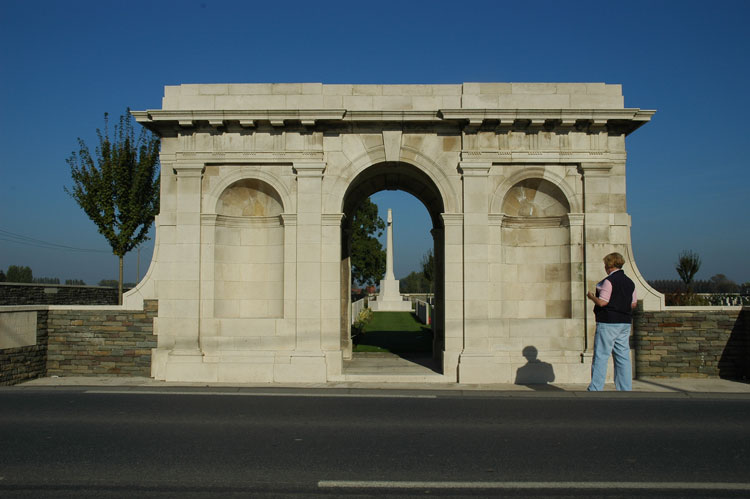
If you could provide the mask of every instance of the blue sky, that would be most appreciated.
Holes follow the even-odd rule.
[[[698,252],[704,261],[698,279],[721,273],[738,282],[750,281],[750,219],[747,201],[750,183],[746,113],[750,108],[750,2],[740,1],[516,2],[495,0],[466,2],[418,1],[267,2],[194,0],[170,1],[67,1],[1,0],[0,5],[0,231],[0,268],[29,264],[37,277],[81,278],[90,284],[117,276],[116,260],[92,223],[62,188],[71,181],[66,161],[79,136],[92,145],[105,111],[118,116],[126,109],[160,108],[164,85],[189,83],[310,82],[337,83],[455,83],[481,81],[514,82],[601,82],[622,84],[626,106],[658,110],[652,121],[628,137],[628,210],[633,219],[632,238],[636,262],[646,279],[677,278],[674,268],[678,253],[686,248]],[[396,218],[396,277],[416,268],[430,241],[428,228],[419,219],[420,210],[406,194],[384,193],[375,197],[383,211],[391,205]],[[13,242],[9,232],[69,248],[50,249]],[[136,253],[126,257],[125,280],[136,280]],[[140,275],[144,274],[153,244],[148,242],[141,253]]]

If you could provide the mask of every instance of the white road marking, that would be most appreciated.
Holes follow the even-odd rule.
[[[415,395],[385,394],[363,394],[341,393],[300,393],[294,392],[286,393],[264,392],[211,392],[193,391],[131,390],[104,390],[94,389],[83,392],[89,394],[123,394],[152,395],[197,395],[220,396],[252,396],[275,397],[313,397],[342,398],[398,398],[421,399],[436,399],[437,395]]]
[[[665,490],[713,490],[736,491],[750,491],[750,483],[714,482],[480,482],[463,482],[395,481],[340,481],[324,480],[318,482],[318,488],[405,489],[632,489]]]

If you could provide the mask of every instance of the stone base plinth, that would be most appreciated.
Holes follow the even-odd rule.
[[[412,311],[412,305],[410,301],[379,301],[371,302],[367,305],[375,312],[392,311]]]
[[[380,280],[380,292],[375,302],[371,302],[367,305],[375,312],[382,311],[412,311],[412,305],[410,301],[403,300],[399,291],[399,280],[388,279]]]
[[[202,355],[174,355],[162,349],[154,349],[152,360],[152,376],[156,379],[167,381],[248,383],[288,383],[309,382],[324,383],[327,379],[327,368],[325,356],[320,352],[283,352],[217,351]]]

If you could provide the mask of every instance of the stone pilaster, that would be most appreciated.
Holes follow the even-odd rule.
[[[172,331],[175,336],[175,342],[172,355],[188,355],[199,354],[199,304],[200,294],[199,290],[200,262],[200,195],[203,164],[187,165],[175,165],[177,194],[176,199],[176,226],[172,248],[176,260],[183,263],[182,269],[192,269],[187,272],[168,276],[167,280],[171,282],[172,286],[168,286],[170,293],[160,294],[161,307],[160,317],[171,319],[171,324],[178,326]],[[165,291],[163,283],[159,291]]]
[[[586,298],[586,285],[584,269],[584,226],[585,216],[581,213],[570,213],[564,218],[563,223],[567,224],[569,228],[570,240],[569,251],[570,249],[571,280],[570,284],[571,308],[571,318],[581,321],[585,319],[589,302]],[[589,350],[588,339],[584,328],[582,343],[583,351]]]
[[[298,208],[297,221],[297,313],[296,350],[302,352],[321,352],[321,300],[322,238],[322,181],[326,163],[301,163],[295,162],[294,167],[297,177],[297,204]]]
[[[463,271],[464,291],[464,312],[463,323],[464,345],[459,364],[459,381],[469,383],[492,376],[488,371],[492,368],[492,355],[489,336],[489,293],[490,289],[489,248],[489,204],[488,177],[491,163],[461,162],[460,167],[462,173],[463,195],[463,231],[464,253]]]
[[[343,217],[343,213],[322,214],[322,263],[320,284],[322,337],[322,350],[327,351],[339,351],[341,344],[341,239],[341,224]]]
[[[579,169],[582,176],[585,221],[583,229],[584,247],[584,262],[583,266],[585,289],[592,290],[597,282],[605,276],[602,262],[602,258],[607,254],[615,250],[610,239],[610,224],[613,216],[610,207],[610,175],[613,165],[608,163],[583,163]],[[585,309],[586,335],[585,344],[589,353],[593,345],[594,335],[596,325],[592,307],[588,305]]]
[[[298,382],[307,381],[324,382],[326,378],[326,363],[322,348],[323,340],[322,336],[323,304],[330,302],[321,294],[324,286],[328,290],[331,286],[328,281],[323,285],[324,279],[323,271],[322,188],[323,173],[326,167],[324,162],[295,162],[293,167],[297,177],[296,273],[296,320],[295,351],[290,354],[287,361],[277,362],[274,369],[274,380],[281,382]],[[338,307],[338,287],[334,296],[335,303]]]
[[[156,325],[159,332],[159,348],[154,353],[155,364],[154,369],[159,370],[165,380],[197,380],[206,378],[202,363],[202,353],[200,349],[201,255],[201,188],[203,169],[203,163],[178,162],[174,165],[175,199],[174,229],[169,240],[163,243],[162,250],[166,250],[168,261],[180,264],[160,267],[159,294],[159,315]],[[171,343],[165,345],[162,336]],[[158,361],[166,359],[166,366]],[[167,359],[162,358],[167,353]]]
[[[457,213],[443,213],[443,235],[444,241],[442,255],[444,266],[443,320],[444,328],[444,374],[451,377],[456,376],[459,357],[464,347],[464,303],[463,280],[463,214]],[[436,258],[440,259],[436,250]]]

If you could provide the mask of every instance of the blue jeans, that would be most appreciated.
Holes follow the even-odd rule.
[[[632,391],[632,372],[629,354],[630,350],[629,341],[631,324],[621,324],[597,323],[594,344],[594,355],[592,365],[591,381],[587,391],[601,391],[604,387],[609,355],[613,355],[614,363],[614,378],[616,389],[622,391]]]

